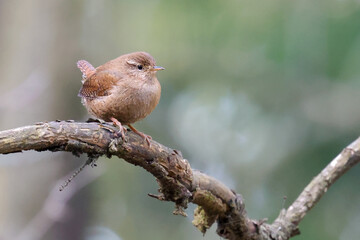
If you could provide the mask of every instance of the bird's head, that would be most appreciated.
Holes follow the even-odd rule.
[[[127,71],[127,73],[137,78],[144,79],[151,79],[155,76],[156,72],[160,70],[164,70],[164,68],[159,66],[156,66],[156,63],[153,57],[149,54],[145,52],[136,52],[125,55],[124,54],[125,62],[125,67]]]

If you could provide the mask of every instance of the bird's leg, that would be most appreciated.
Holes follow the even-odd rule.
[[[119,132],[122,138],[125,139],[125,134],[126,130],[122,125],[116,118],[112,117],[110,119],[113,123],[115,126],[119,127],[120,131]]]
[[[150,141],[152,138],[152,137],[141,132],[134,128],[132,125],[128,124],[129,127],[132,131],[140,136],[145,140],[146,140],[147,143],[150,147]]]

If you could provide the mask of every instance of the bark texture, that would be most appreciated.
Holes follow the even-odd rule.
[[[70,121],[52,121],[8,130],[0,132],[0,154],[7,154],[29,150],[44,151],[66,151],[71,152],[75,155],[86,153],[91,161],[103,155],[108,157],[117,156],[134,165],[140,166],[153,175],[159,184],[159,195],[149,195],[160,200],[175,202],[174,214],[186,216],[184,209],[191,202],[198,205],[194,217],[193,223],[203,234],[216,221],[218,225],[217,232],[221,237],[228,239],[287,239],[299,233],[298,225],[306,214],[319,200],[333,183],[350,168],[360,161],[360,137],[341,152],[319,175],[314,178],[289,208],[281,210],[279,217],[272,224],[268,224],[263,220],[253,220],[248,218],[245,209],[245,205],[242,197],[217,180],[199,171],[192,169],[188,161],[182,157],[181,152],[167,147],[152,140],[150,146],[139,136],[130,131],[126,133],[125,140],[117,137],[117,128],[106,123],[92,122],[85,123]]]

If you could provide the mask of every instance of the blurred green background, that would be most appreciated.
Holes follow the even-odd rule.
[[[243,195],[249,217],[275,219],[283,205],[283,197],[288,196],[284,206],[289,205],[313,177],[317,174],[348,144],[360,135],[360,2],[355,0],[301,1],[276,0],[272,1],[231,0],[185,1],[164,0],[108,1],[2,0],[0,6],[0,129],[4,130],[43,121],[62,119],[86,120],[89,116],[77,96],[81,83],[81,73],[76,67],[76,60],[85,59],[97,66],[120,55],[135,51],[147,51],[167,70],[157,73],[163,89],[160,104],[150,116],[134,125],[140,130],[152,136],[154,140],[181,151],[193,167],[217,178]],[[0,156],[0,239],[82,239],[89,240],[106,239],[219,239],[213,226],[204,237],[191,225],[193,205],[188,208],[188,218],[172,215],[173,204],[159,201],[148,197],[146,193],[156,193],[158,187],[153,177],[145,171],[116,158],[99,160],[97,168],[87,168],[73,181],[74,186],[87,177],[94,180],[72,196],[61,218],[55,218],[59,205],[48,205],[47,195],[59,186],[58,179],[71,172],[85,161],[86,157],[76,158],[67,153],[26,153]],[[358,165],[339,180],[300,224],[301,235],[294,239],[358,239],[360,216],[360,170]],[[48,226],[44,231],[44,224],[36,224],[36,216],[44,208]],[[37,238],[30,238],[29,229],[38,233]],[[65,190],[55,200],[70,193]]]

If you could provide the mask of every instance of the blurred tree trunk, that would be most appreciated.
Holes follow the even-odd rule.
[[[2,46],[0,60],[1,81],[0,96],[0,108],[1,112],[0,125],[1,129],[31,122],[35,122],[45,119],[56,119],[71,116],[79,116],[79,112],[69,112],[77,94],[75,92],[69,98],[70,81],[78,81],[80,86],[80,80],[64,69],[69,69],[70,64],[75,66],[73,61],[64,61],[64,59],[73,59],[78,56],[76,43],[79,37],[78,28],[74,23],[79,23],[81,15],[77,11],[76,2],[70,1],[66,2],[34,0],[30,1],[0,1],[0,46]],[[11,163],[2,165],[0,169],[1,175],[0,181],[1,189],[8,189],[0,199],[0,238],[9,239],[21,230],[34,216],[42,206],[50,189],[58,178],[74,168],[81,161],[72,161],[74,156],[62,153],[58,154],[44,154],[30,153],[26,161],[19,155],[14,155]],[[85,201],[88,194],[85,192],[70,202],[73,215],[64,222],[57,222],[48,234],[45,239],[82,239],[82,231],[88,216],[89,201]],[[37,182],[37,186],[32,186],[29,182]],[[64,35],[70,36],[66,38],[60,37]],[[48,87],[53,84],[56,88]],[[32,108],[33,104],[37,108]]]

